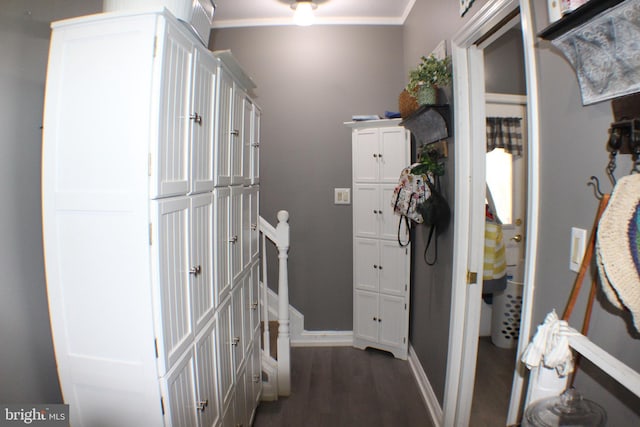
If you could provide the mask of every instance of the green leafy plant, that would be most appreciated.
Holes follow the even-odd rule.
[[[452,77],[451,68],[451,60],[449,56],[442,59],[438,59],[432,54],[428,57],[422,56],[421,61],[416,68],[410,71],[409,76],[409,82],[406,88],[408,92],[414,95],[417,94],[419,87],[426,84],[438,87],[443,87],[448,86],[451,82]]]
[[[413,168],[411,172],[415,174],[426,174],[431,173],[437,176],[443,176],[445,172],[445,166],[442,154],[435,148],[429,147],[419,154],[419,164]]]

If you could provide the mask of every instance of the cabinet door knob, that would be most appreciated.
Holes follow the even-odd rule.
[[[237,243],[238,240],[238,236],[234,236],[228,241],[233,244]]]
[[[261,145],[260,144],[259,142],[254,142],[256,143],[252,143],[251,146],[257,148]]]
[[[376,269],[378,268],[378,265],[373,265],[373,268]]]
[[[378,154],[378,157],[381,158],[384,156],[382,154]]]
[[[204,412],[206,407],[208,406],[208,400],[204,400],[206,401],[199,401],[197,404],[196,408],[201,411]]]
[[[239,136],[239,130],[235,129],[230,132],[231,134],[231,135],[235,136]]]
[[[240,340],[240,337],[234,337],[232,340],[232,346],[237,346]]]
[[[378,265],[378,269],[381,270],[384,268],[380,265],[379,267]]]
[[[257,224],[251,224],[250,229],[251,227],[252,232],[253,231],[257,230]]]
[[[196,113],[194,113],[189,116],[190,120],[192,120],[196,123],[200,125],[202,125],[202,116]]]
[[[201,271],[202,269],[200,265],[199,265],[192,267],[189,271],[189,273],[197,277],[197,276],[201,274]]]
[[[253,382],[258,383],[260,380],[260,375],[256,374],[255,374],[252,376]]]
[[[381,322],[383,320],[380,318],[378,318],[378,322]]]
[[[373,317],[373,321],[377,321],[377,317]]]
[[[373,156],[375,158],[379,157],[378,156],[378,155],[374,153]]]
[[[257,306],[258,308],[258,303],[259,302],[255,301],[249,305],[252,310],[256,310]]]

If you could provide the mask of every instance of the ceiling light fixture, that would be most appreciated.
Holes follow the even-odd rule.
[[[291,4],[291,8],[295,11],[293,18],[295,24],[299,26],[309,26],[313,23],[315,18],[313,14],[313,10],[317,8],[317,4],[310,0],[297,0]]]

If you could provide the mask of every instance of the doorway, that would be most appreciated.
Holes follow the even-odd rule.
[[[454,248],[452,302],[450,339],[443,409],[443,425],[462,426],[470,424],[473,391],[475,382],[481,307],[485,212],[486,142],[484,49],[492,37],[499,37],[506,24],[509,29],[513,22],[521,22],[527,93],[528,142],[527,201],[526,254],[523,278],[522,313],[517,354],[521,353],[529,340],[537,238],[537,210],[538,202],[537,149],[538,145],[537,84],[535,69],[534,40],[530,2],[526,0],[491,0],[452,38],[452,53],[454,72],[455,127],[457,150],[456,167],[456,193],[454,221]],[[525,373],[514,359],[509,369],[514,373],[510,396],[509,409],[504,426],[516,424],[519,416]]]

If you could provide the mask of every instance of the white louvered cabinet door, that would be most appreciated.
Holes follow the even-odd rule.
[[[379,175],[379,182],[397,183],[402,170],[409,165],[410,155],[409,133],[403,126],[397,126],[393,127],[387,127],[379,129],[379,135],[380,151],[378,155]]]
[[[230,159],[231,185],[244,185],[243,168],[243,145],[245,128],[244,123],[245,119],[244,114],[245,109],[244,104],[246,97],[246,93],[234,82],[233,96],[232,119],[230,146]],[[247,116],[247,120],[251,119]]]
[[[380,184],[380,202],[378,210],[381,212],[378,216],[379,220],[379,238],[393,240],[397,242],[398,238],[398,229],[400,216],[394,213],[394,208],[391,203],[396,184]],[[406,241],[406,226],[404,223],[400,225],[400,235],[403,242]]]
[[[258,258],[260,250],[259,225],[259,188],[257,185],[250,187],[250,232],[251,236],[250,241],[250,257],[252,262]]]
[[[231,281],[229,263],[230,258],[229,247],[229,230],[230,192],[229,188],[216,188],[213,193],[214,208],[213,243],[213,249],[214,287],[216,295],[216,301],[218,304],[230,293]]]
[[[409,277],[410,254],[408,248],[402,247],[395,241],[386,241],[380,240],[380,246],[379,265],[378,269],[379,275],[379,292],[403,297],[408,293]]]
[[[260,179],[259,165],[260,163],[261,125],[262,111],[257,105],[253,104],[252,125],[251,155],[251,184],[258,184]]]
[[[241,224],[242,234],[241,232],[242,240],[242,246],[241,250],[242,254],[242,269],[246,271],[249,267],[252,260],[251,245],[253,236],[252,233],[252,205],[251,201],[252,195],[252,191],[251,187],[243,187],[242,194],[242,205]]]
[[[214,217],[212,193],[206,193],[200,195],[190,196],[191,205],[190,212],[190,243],[189,266],[189,275],[191,286],[191,304],[193,316],[194,329],[196,334],[213,315],[216,297],[213,282],[213,276],[212,241],[213,235],[212,228]]]
[[[216,186],[224,186],[231,184],[231,165],[230,161],[231,153],[231,141],[234,136],[232,134],[232,122],[234,94],[234,83],[227,69],[221,65],[218,69],[218,89],[216,95],[217,119],[215,132],[216,138],[214,154],[214,177]]]
[[[196,405],[195,363],[193,351],[191,348],[185,355],[167,375],[160,380],[163,393],[163,402],[166,425],[173,427],[191,427],[198,426],[198,417]]]
[[[217,73],[218,61],[210,52],[203,48],[197,48],[195,52],[191,109],[189,113],[189,119],[191,131],[191,168],[191,193],[199,193],[211,191],[214,185],[213,164],[215,113],[215,96],[217,88]]]
[[[233,286],[231,298],[232,312],[231,337],[231,343],[234,356],[233,357],[236,379],[237,384],[237,376],[241,368],[244,358],[244,342],[246,338],[244,336],[244,288],[240,282],[239,282]]]
[[[257,333],[259,338],[261,309],[260,306],[260,294],[259,296],[260,289],[259,285],[260,275],[260,260],[256,260],[252,265],[250,273],[250,321],[254,334]],[[258,345],[260,342],[258,338]]]
[[[189,129],[191,83],[194,46],[192,42],[184,32],[176,26],[167,23],[166,31],[162,42],[163,46],[159,50],[162,54],[162,74],[159,105],[158,138],[157,147],[152,147],[152,155],[153,161],[152,197],[157,198],[189,193],[189,142],[190,138]]]
[[[380,241],[376,239],[355,238],[354,243],[354,284],[355,288],[375,292],[379,290],[378,284],[379,280],[378,276],[379,258],[379,253]]]
[[[260,331],[258,330],[254,334],[253,344],[250,355],[251,365],[251,376],[250,380],[252,384],[250,398],[252,403],[251,407],[255,409],[259,403],[262,390],[262,378],[261,359],[260,336]]]
[[[354,184],[353,207],[354,231],[355,235],[359,237],[366,237],[373,238],[378,237],[379,219],[380,215],[379,190],[378,185],[374,184]]]
[[[230,191],[230,195],[229,244],[230,261],[231,271],[230,273],[232,284],[237,280],[243,269],[242,248],[243,239],[242,218],[243,192],[243,187],[232,187]]]
[[[372,342],[378,342],[378,309],[379,293],[357,290],[354,293],[354,334],[356,338],[353,345],[357,345],[357,338]]]
[[[221,408],[226,408],[230,401],[233,395],[233,388],[232,387],[235,375],[235,368],[233,362],[233,350],[231,330],[232,318],[231,299],[230,294],[222,303],[219,308],[217,316],[218,328],[218,346],[217,350],[218,358],[218,381],[220,396]]]
[[[362,129],[357,131],[357,137],[354,141],[353,150],[353,178],[355,182],[377,182],[378,178],[378,155],[379,151],[378,134],[378,129]]]
[[[156,264],[154,270],[156,277],[155,298],[159,305],[159,309],[155,310],[157,330],[162,331],[157,338],[159,345],[159,367],[160,375],[164,375],[192,343],[194,334],[191,311],[191,295],[189,283],[189,234],[189,221],[190,199],[186,197],[163,199],[151,203],[155,213],[155,221],[152,225],[153,234],[152,239],[152,251],[154,255],[152,259]]]
[[[195,345],[196,367],[196,375],[197,393],[195,402],[199,420],[199,426],[204,427],[218,426],[221,416],[221,411],[219,405],[217,381],[218,375],[216,366],[218,338],[216,324],[216,320],[214,317],[208,324],[201,335],[197,337]]]
[[[379,307],[379,342],[383,345],[396,348],[401,348],[406,345],[407,313],[408,308],[405,299],[401,297],[380,294]]]
[[[252,165],[251,158],[253,135],[252,131],[254,106],[252,101],[248,97],[244,97],[242,101],[243,103],[243,117],[242,124],[243,128],[242,137],[242,175],[244,180],[243,184],[247,186],[252,184]]]

